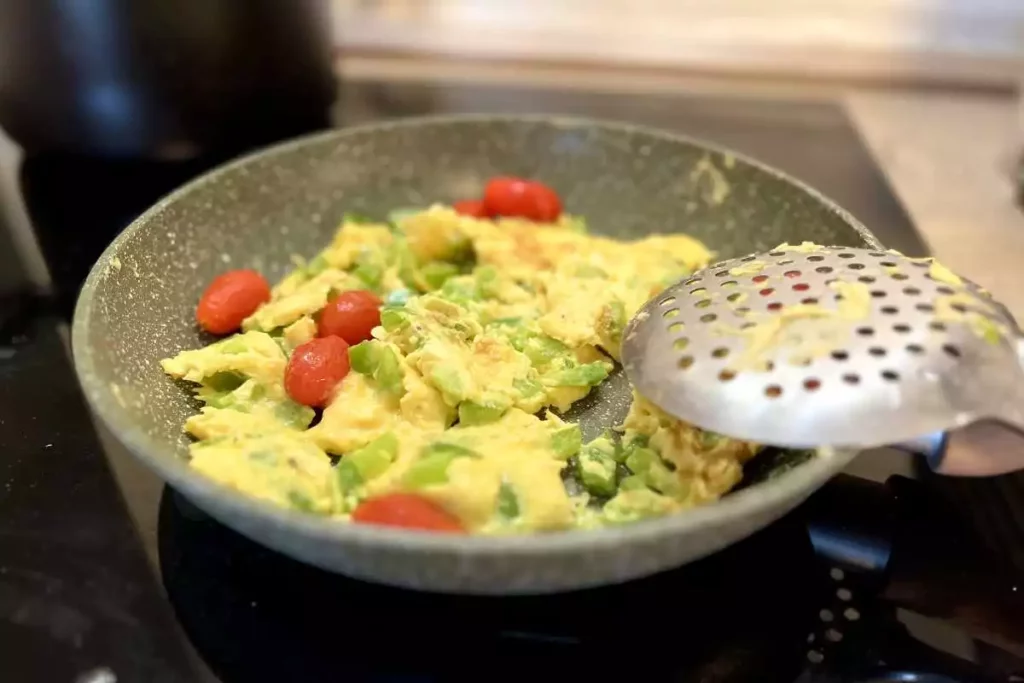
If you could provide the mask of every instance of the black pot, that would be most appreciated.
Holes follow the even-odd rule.
[[[243,148],[326,125],[335,92],[329,14],[322,0],[90,0],[81,3],[56,0],[3,0],[0,4],[0,125],[29,152],[57,150],[82,154],[142,158],[182,158]]]

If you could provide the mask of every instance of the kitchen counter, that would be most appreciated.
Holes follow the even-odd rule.
[[[896,93],[852,93],[845,100],[848,113],[933,253],[951,268],[987,288],[1020,318],[1024,320],[1024,215],[1014,203],[1013,174],[1021,140],[1015,98]]]

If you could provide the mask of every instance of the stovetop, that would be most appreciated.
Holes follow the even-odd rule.
[[[89,418],[67,354],[67,321],[78,285],[101,250],[133,217],[167,191],[220,160],[203,159],[181,164],[115,161],[53,156],[28,158],[19,169],[23,198],[54,280],[53,296],[34,295],[0,230],[0,504],[0,679],[22,682],[375,681],[521,680],[526,676],[569,675],[594,680],[632,679],[715,682],[871,681],[1011,681],[1024,672],[1024,600],[1016,582],[1024,577],[1024,488],[1018,475],[978,481],[945,480],[930,474],[914,458],[890,451],[869,452],[787,518],[725,551],[681,569],[630,584],[563,595],[522,598],[472,598],[416,593],[357,582],[311,568],[260,547],[213,521],[151,475]],[[704,137],[762,159],[812,183],[862,219],[887,245],[916,256],[925,248],[840,109],[832,105],[747,99],[571,93],[465,84],[347,83],[335,114],[339,124],[414,114],[460,112],[548,112],[635,121]]]

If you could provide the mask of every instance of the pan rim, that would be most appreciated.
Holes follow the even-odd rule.
[[[92,296],[106,268],[122,247],[169,206],[198,189],[255,161],[291,152],[306,146],[389,130],[474,123],[537,124],[570,129],[597,129],[620,134],[640,134],[730,157],[797,188],[836,215],[873,248],[883,248],[873,234],[851,214],[821,192],[806,183],[740,152],[687,135],[638,124],[602,119],[556,115],[458,114],[414,117],[365,124],[309,134],[260,149],[224,163],[199,176],[164,196],[128,225],[102,253],[85,280],[76,303],[72,325],[72,350],[76,372],[91,409],[125,447],[173,488],[191,499],[216,499],[223,509],[309,537],[342,544],[351,543],[366,547],[401,548],[411,552],[454,553],[463,556],[574,554],[612,546],[623,547],[655,538],[671,538],[698,530],[705,531],[809,495],[857,455],[855,449],[837,449],[797,466],[782,476],[734,493],[718,501],[667,516],[633,522],[622,526],[509,536],[489,536],[434,534],[394,528],[356,524],[296,512],[253,498],[195,472],[162,441],[154,438],[135,426],[99,378],[85,337],[94,313]]]

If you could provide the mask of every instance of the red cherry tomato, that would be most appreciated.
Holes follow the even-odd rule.
[[[196,311],[196,320],[203,329],[213,334],[224,335],[238,330],[243,320],[256,311],[259,306],[270,299],[271,294],[270,287],[266,280],[257,271],[244,269],[226,272],[215,278],[206,289],[200,299]]]
[[[342,338],[351,345],[370,339],[372,329],[380,324],[380,307],[383,303],[374,293],[364,290],[355,290],[341,293],[329,301],[321,311],[318,326],[318,336],[323,337],[336,336]]]
[[[285,369],[284,382],[287,393],[297,403],[313,407],[325,407],[329,402],[337,385],[343,380],[350,370],[349,344],[338,335],[314,339],[299,346],[295,349]]]
[[[534,220],[542,222],[554,222],[559,218],[562,212],[561,200],[555,190],[550,187],[535,181],[529,184],[528,195],[533,202]]]
[[[483,203],[488,215],[520,217],[539,222],[553,222],[561,215],[561,202],[556,192],[551,188],[539,182],[509,177],[499,177],[489,181],[485,187]]]
[[[465,532],[459,521],[438,505],[420,496],[411,494],[395,493],[367,499],[360,503],[353,512],[352,519],[356,522],[444,532]]]
[[[479,218],[487,217],[487,213],[483,200],[463,200],[454,203],[452,207],[458,214]]]

